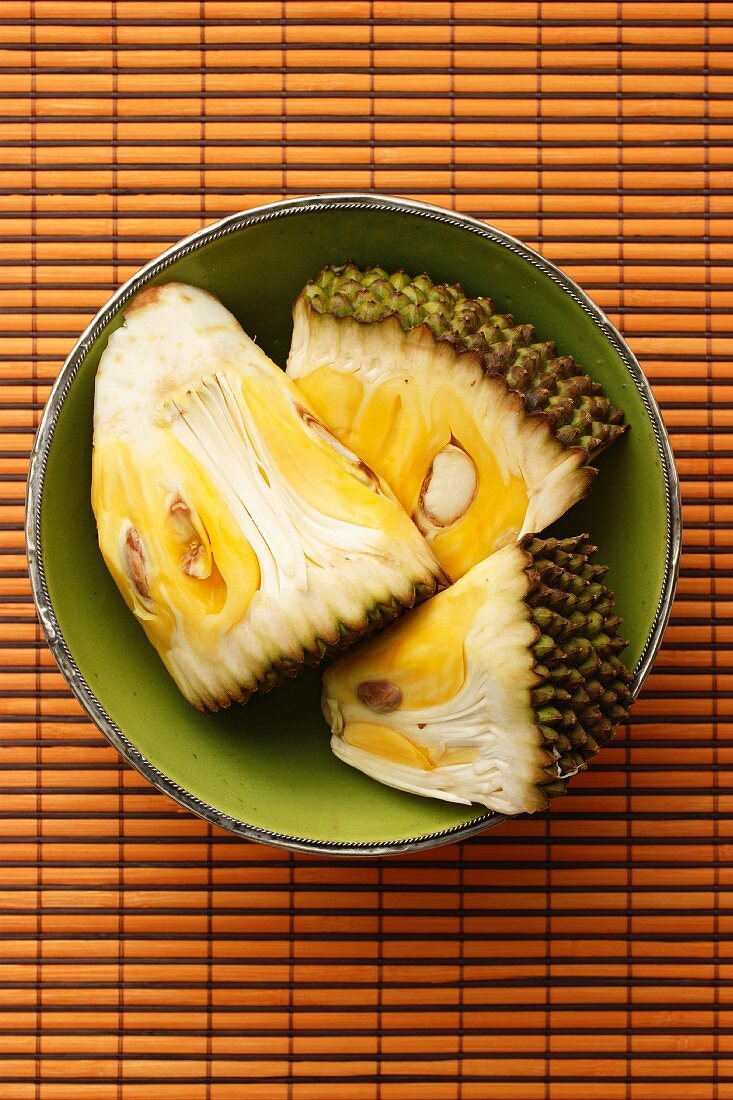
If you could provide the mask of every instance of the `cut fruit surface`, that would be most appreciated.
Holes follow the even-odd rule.
[[[294,330],[287,370],[331,432],[385,480],[428,539],[442,565],[454,580],[499,547],[529,532],[541,531],[586,494],[597,471],[586,464],[623,432],[620,414],[572,358],[558,355],[553,344],[536,342],[532,326],[515,324],[511,316],[497,314],[489,298],[467,299],[459,286],[434,285],[428,277],[348,266],[324,269],[303,291],[294,307]]]
[[[119,588],[186,697],[198,707],[214,709],[263,689],[387,622],[446,582],[428,546],[380,479],[324,427],[301,392],[246,334],[225,307],[205,291],[178,283],[143,290],[126,310],[125,325],[111,335],[98,370],[95,395],[92,499],[103,556]]]
[[[322,706],[332,732],[332,749],[338,757],[381,782],[410,792],[465,804],[479,803],[494,811],[509,814],[541,810],[610,738],[629,712],[631,675],[618,656],[626,644],[618,635],[620,620],[613,612],[613,596],[602,583],[605,568],[590,561],[593,550],[585,536],[562,540],[527,537],[505,547],[465,574],[457,583],[337,662],[324,673]]]

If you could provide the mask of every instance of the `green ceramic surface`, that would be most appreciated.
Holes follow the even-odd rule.
[[[130,741],[153,765],[192,795],[223,813],[264,829],[322,842],[375,842],[400,840],[450,828],[485,812],[400,793],[368,779],[335,759],[330,753],[328,732],[318,705],[320,675],[316,671],[247,705],[216,716],[202,716],[185,702],[118,593],[99,552],[90,500],[92,421],[95,372],[110,331],[122,321],[119,313],[95,342],[64,400],[49,452],[42,497],[41,548],[50,598],[69,651],[97,699]],[[564,533],[590,532],[607,564],[630,645],[625,657],[631,668],[638,661],[651,628],[663,584],[666,528],[664,480],[652,426],[639,394],[621,359],[591,317],[544,273],[503,246],[458,227],[403,212],[374,208],[299,213],[241,228],[176,260],[155,282],[179,280],[207,288],[221,300],[278,363],[284,367],[291,335],[291,305],[303,284],[325,264],[348,261],[428,273],[435,281],[460,281],[468,293],[490,295],[499,308],[535,325],[540,339],[554,339],[561,353],[571,353],[625,412],[630,431],[599,461],[600,473],[590,498],[575,507],[556,528]]]

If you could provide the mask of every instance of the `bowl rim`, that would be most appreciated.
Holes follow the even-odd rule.
[[[371,857],[429,849],[464,839],[503,821],[505,816],[490,811],[449,829],[395,841],[360,842],[312,840],[257,827],[226,814],[191,794],[158,769],[131,743],[101,705],[79,669],[61,631],[46,584],[41,533],[41,517],[45,471],[58,417],[75,377],[103,328],[134,294],[176,260],[217,239],[243,227],[298,214],[307,214],[325,210],[376,209],[439,221],[487,239],[522,257],[556,284],[583,309],[615,349],[638,390],[654,431],[665,485],[666,529],[665,567],[660,596],[653,623],[634,672],[631,697],[636,698],[658,652],[671,611],[679,570],[682,524],[679,480],[668,435],[649,383],[635,355],[609,318],[567,274],[527,245],[503,231],[467,215],[427,203],[371,192],[342,192],[276,201],[228,216],[198,230],[155,257],[117,289],[85,329],[70,352],[54,384],[41,417],[30,458],[26,500],[25,536],[31,588],[40,623],[54,658],[72,692],[100,731],[125,759],[153,785],[189,811],[244,838],[295,851],[350,857]]]

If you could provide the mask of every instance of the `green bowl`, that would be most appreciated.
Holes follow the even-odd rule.
[[[117,591],[99,552],[90,499],[93,396],[96,369],[110,333],[121,324],[124,305],[145,284],[180,280],[212,290],[279,364],[285,365],[291,334],[291,305],[304,283],[324,265],[348,261],[429,273],[435,281],[460,281],[468,293],[490,295],[500,308],[534,324],[541,339],[555,339],[561,352],[574,355],[624,411],[631,430],[599,462],[601,471],[590,497],[573,508],[556,528],[565,534],[589,531],[609,572],[630,643],[626,654],[637,692],[657,652],[670,610],[678,566],[680,533],[678,484],[668,439],[650,388],[632,352],[603,314],[569,278],[525,245],[480,222],[432,206],[370,194],[348,194],[280,202],[226,219],[175,245],[119,289],[81,337],[62,370],[43,415],[31,461],[27,515],[27,544],[34,597],[49,645],[69,685],[95,723],[127,761],[159,788],[191,811],[238,834],[289,848],[350,855],[375,854],[442,845],[500,822],[499,815],[406,794],[378,784],[332,757],[320,707],[318,670],[230,712],[205,717],[186,703]]]

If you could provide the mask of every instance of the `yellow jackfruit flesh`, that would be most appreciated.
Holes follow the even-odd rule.
[[[479,803],[501,814],[537,811],[564,788],[565,780],[583,768],[629,713],[631,676],[618,655],[626,643],[617,635],[621,620],[613,612],[613,596],[601,582],[606,569],[592,563],[586,536],[562,540],[526,537],[495,552],[448,589],[328,667],[323,678],[323,711],[332,731],[332,749],[340,759],[382,782],[409,792],[464,804]]]
[[[324,269],[303,291],[294,307],[294,330],[287,370],[331,432],[367,462],[389,485],[432,546],[440,562],[454,581],[493,551],[527,533],[541,531],[587,493],[596,472],[587,462],[622,434],[621,416],[572,358],[558,356],[552,343],[537,343],[530,325],[516,325],[510,316],[497,314],[489,299],[467,299],[459,287],[436,285],[428,278],[350,266]]]
[[[244,699],[369,632],[434,592],[446,582],[432,552],[389,491],[366,465],[330,434],[299,390],[242,329],[234,317],[212,295],[195,287],[172,283],[142,291],[126,310],[124,325],[112,334],[98,368],[95,397],[92,499],[102,553],[119,589],[187,699],[200,708],[214,709]]]

